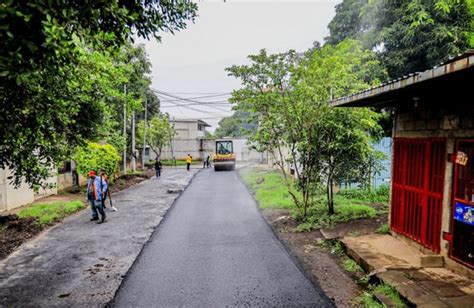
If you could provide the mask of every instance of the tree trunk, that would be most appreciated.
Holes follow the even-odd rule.
[[[331,174],[328,178],[327,183],[327,197],[328,213],[329,215],[333,215],[334,213],[333,194],[333,182]]]

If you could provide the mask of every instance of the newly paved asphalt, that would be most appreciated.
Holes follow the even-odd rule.
[[[298,268],[260,215],[252,198],[235,172],[218,172],[208,169],[198,174],[177,201],[165,220],[159,226],[126,277],[115,298],[113,305],[117,307],[168,307],[283,306],[327,307],[332,305],[321,292],[315,289]]]

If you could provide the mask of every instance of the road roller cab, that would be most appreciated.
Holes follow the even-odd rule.
[[[230,140],[216,140],[216,144],[215,153],[213,159],[214,167],[215,171],[230,170],[235,170],[235,154],[233,150],[233,142]]]

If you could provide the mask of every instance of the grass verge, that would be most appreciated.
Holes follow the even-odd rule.
[[[366,204],[362,204],[357,200],[352,200],[340,195],[335,195],[334,199],[335,205],[335,215],[327,215],[326,197],[322,194],[314,198],[308,209],[308,218],[302,219],[298,214],[298,210],[295,206],[292,198],[288,192],[288,188],[283,177],[280,172],[273,170],[261,170],[253,168],[245,168],[240,170],[240,175],[247,187],[253,192],[258,203],[261,209],[286,209],[291,211],[296,219],[302,222],[295,230],[301,232],[309,231],[313,229],[330,225],[337,222],[341,222],[358,219],[375,217],[378,213],[376,209]]]
[[[55,222],[59,221],[65,217],[74,213],[85,207],[82,201],[76,200],[70,201],[58,202],[46,204],[36,204],[28,207],[22,210],[18,214],[19,218],[33,218],[38,224],[43,226],[51,224]]]

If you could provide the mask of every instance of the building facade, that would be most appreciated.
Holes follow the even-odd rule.
[[[392,111],[394,119],[393,132],[390,225],[393,234],[408,239],[408,242],[422,250],[443,257],[446,265],[450,267],[471,272],[474,268],[474,106],[471,87],[474,83],[474,52],[469,51],[444,64],[421,73],[413,74],[357,94],[333,101],[334,107],[381,107]]]

